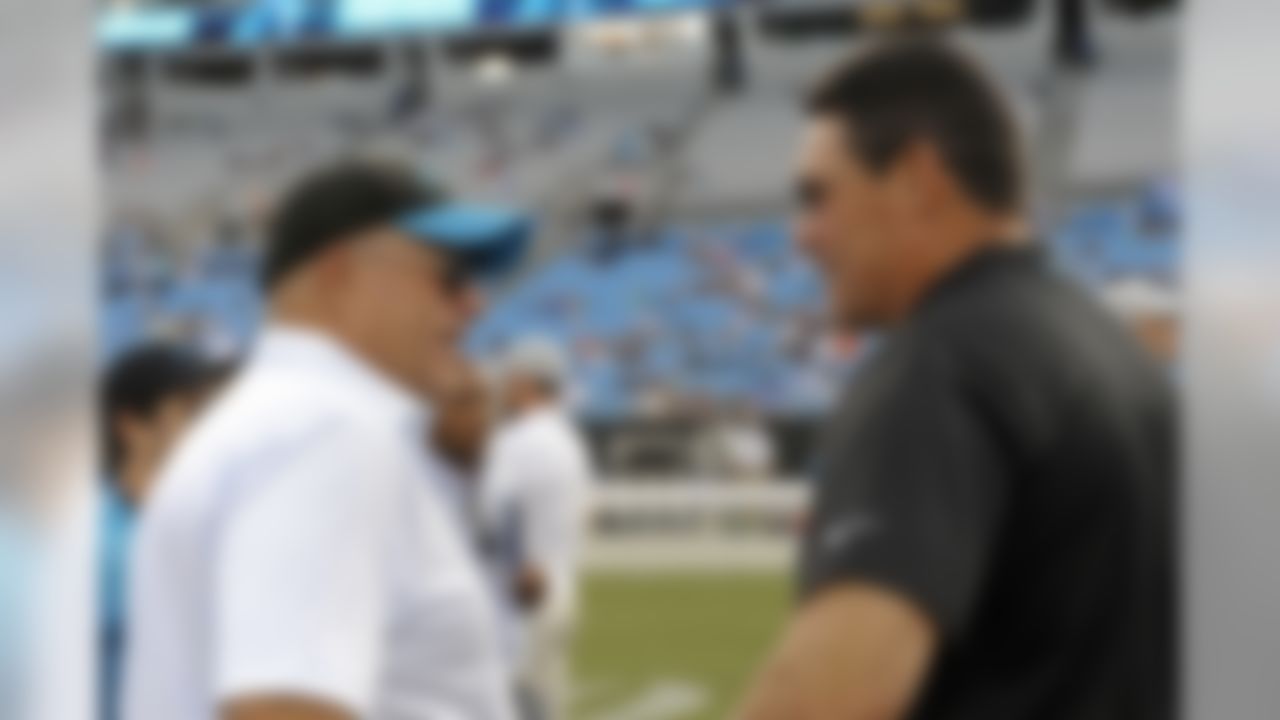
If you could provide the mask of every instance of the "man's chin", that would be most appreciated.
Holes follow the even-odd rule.
[[[432,350],[425,372],[427,387],[433,394],[441,388],[451,387],[461,375],[468,371],[469,364],[467,359],[456,345],[443,345]]]
[[[434,357],[460,356],[466,340],[466,331],[461,331],[441,332],[426,339],[430,354]]]
[[[859,331],[881,327],[885,321],[867,308],[851,303],[837,303],[831,310],[831,323],[835,328],[845,331]]]

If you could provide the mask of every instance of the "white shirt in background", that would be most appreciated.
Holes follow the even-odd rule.
[[[142,520],[135,548],[124,720],[211,720],[226,700],[253,695],[299,696],[340,706],[362,720],[510,720],[512,713],[496,622],[474,554],[426,453],[426,412],[411,395],[383,377],[335,341],[315,332],[277,328],[267,332],[240,376],[180,446],[163,473]]]
[[[546,407],[529,412],[506,425],[495,437],[489,449],[482,485],[482,514],[488,529],[489,545],[495,561],[500,591],[506,594],[509,622],[520,623],[522,615],[509,591],[521,566],[527,563],[542,569],[549,583],[540,616],[571,624],[578,607],[578,572],[592,485],[592,470],[587,449],[571,419],[559,407]]]

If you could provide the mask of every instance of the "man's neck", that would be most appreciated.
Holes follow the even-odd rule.
[[[429,404],[433,399],[432,389],[422,377],[407,377],[388,363],[382,361],[379,354],[370,349],[358,332],[350,331],[340,323],[333,322],[326,316],[278,307],[273,307],[268,320],[270,327],[313,333],[334,343],[389,385],[425,404]]]
[[[534,416],[553,406],[553,401],[549,399],[540,397],[535,398],[531,397],[523,401],[513,408],[512,417],[515,420],[519,420]]]
[[[151,477],[155,469],[155,463],[140,459],[134,459],[123,464],[117,477],[118,485],[122,499],[131,507],[140,507],[146,485],[156,478]]]
[[[925,260],[916,282],[910,288],[899,306],[896,321],[904,320],[934,288],[971,259],[982,252],[995,248],[1011,248],[1027,244],[1030,239],[1030,225],[1020,216],[1003,217],[975,217],[959,223],[960,228],[950,234],[951,239],[937,244],[935,252]]]
[[[317,333],[338,339],[340,334],[333,329],[332,324],[316,312],[308,310],[294,303],[278,300],[269,307],[267,319],[268,325]]]
[[[1033,235],[1032,227],[1029,221],[1020,214],[995,220],[987,229],[985,233],[986,240],[983,244],[987,247],[1001,247],[1010,248],[1024,246],[1031,243]]]

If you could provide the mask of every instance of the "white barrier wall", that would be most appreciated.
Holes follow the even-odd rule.
[[[689,570],[700,571],[735,570],[784,571],[790,569],[796,549],[796,541],[807,514],[808,486],[797,481],[755,485],[739,485],[693,480],[667,480],[661,483],[608,481],[597,489],[584,562],[590,570]]]

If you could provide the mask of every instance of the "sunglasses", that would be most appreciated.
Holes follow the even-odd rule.
[[[802,209],[812,209],[821,206],[825,201],[827,194],[827,189],[824,183],[810,178],[803,178],[797,182],[793,192],[795,204]]]
[[[438,266],[437,275],[438,286],[447,294],[452,297],[457,297],[476,287],[477,282],[474,274],[468,266],[461,258],[454,255],[445,255],[442,263]]]

